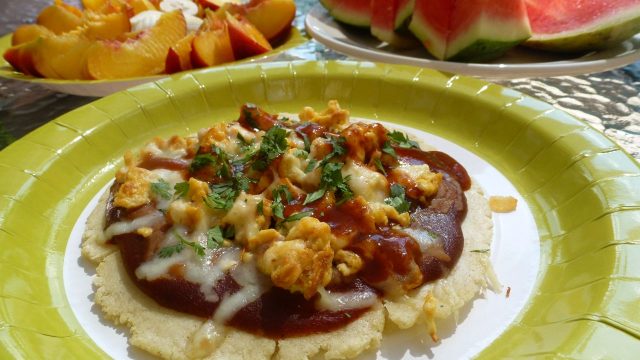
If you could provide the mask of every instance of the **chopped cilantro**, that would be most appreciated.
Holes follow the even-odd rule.
[[[294,151],[294,155],[299,158],[301,159],[305,159],[308,157],[309,153],[306,151],[302,149],[295,149]]]
[[[205,197],[204,201],[206,205],[213,209],[225,210],[229,210],[232,206],[235,199],[239,193],[235,190],[232,183],[221,183],[219,184],[215,184],[211,186],[212,193]]]
[[[242,112],[244,116],[244,119],[247,123],[251,127],[255,129],[259,129],[258,123],[256,121],[253,117],[251,110],[256,110],[257,106],[253,104],[247,104],[243,107],[242,108]]]
[[[221,227],[217,226],[212,228],[207,231],[207,248],[211,249],[215,249],[220,247],[223,243],[224,239]]]
[[[210,165],[214,165],[216,162],[216,158],[211,154],[206,153],[208,154],[200,154],[196,155],[192,162],[190,166],[190,172],[194,172],[206,166]]]
[[[419,148],[419,147],[418,143],[412,140],[410,140],[406,134],[399,131],[394,131],[387,134],[388,138],[392,141],[398,144],[399,147],[404,148]]]
[[[397,159],[397,155],[390,142],[388,141],[387,141],[383,144],[382,151],[383,152]]]
[[[314,170],[317,163],[317,160],[313,159],[310,159],[307,165],[307,166],[304,171],[306,173],[308,173]]]
[[[204,167],[209,166],[214,166],[217,175],[223,178],[229,178],[231,175],[231,170],[229,162],[228,155],[220,148],[216,146],[212,145],[212,149],[213,154],[208,153],[206,154],[200,154],[196,155],[192,162],[190,166],[190,171],[194,172]]]
[[[178,197],[178,198],[186,196],[189,190],[189,183],[187,182],[181,182],[176,184],[175,183],[174,189],[175,191],[174,196]]]
[[[314,192],[307,194],[307,195],[304,202],[303,201],[303,205],[310,203],[322,198],[326,192],[326,188],[320,188],[320,189]]]
[[[293,214],[284,219],[283,222],[291,222],[299,220],[305,217],[311,216],[313,212],[311,211],[303,211],[305,212],[301,212]]]
[[[302,133],[299,134],[302,136],[302,137],[304,145],[304,149],[309,153],[310,153],[311,142],[306,134]]]
[[[178,243],[178,244],[171,246],[164,247],[159,250],[158,255],[161,258],[166,258],[171,257],[174,253],[179,253],[184,249],[184,245],[182,243]]]
[[[341,171],[343,164],[341,163],[330,162],[325,164],[322,170],[320,185],[320,189],[312,193],[308,194],[303,204],[304,205],[322,198],[326,191],[334,189],[337,191],[341,199],[338,203],[341,203],[353,197],[353,193],[348,184],[349,176],[343,178]]]
[[[323,166],[328,163],[334,158],[339,157],[345,154],[346,150],[344,146],[346,139],[341,136],[329,136],[328,139],[332,147],[332,151],[321,161],[319,166]]]
[[[257,205],[256,210],[258,215],[264,215],[264,202],[262,199]]]
[[[158,252],[158,256],[162,258],[167,258],[171,256],[176,253],[180,253],[184,249],[185,245],[191,247],[197,255],[201,257],[205,255],[205,248],[195,242],[191,242],[184,238],[181,234],[176,231],[173,232],[179,240],[179,243],[175,245],[169,246],[163,248]]]
[[[157,195],[166,200],[172,199],[171,198],[172,194],[171,196],[170,189],[171,189],[170,184],[163,179],[161,179],[157,182],[155,182],[151,183],[150,187],[153,193],[157,194]]]
[[[289,204],[292,200],[292,196],[288,188],[284,185],[280,185],[272,191],[273,201],[271,206],[272,212],[275,217],[280,219],[284,219],[284,205],[282,201],[284,197]]]
[[[287,137],[288,131],[283,128],[278,126],[274,126],[267,131],[263,137],[259,149],[255,155],[254,159],[253,168],[261,171],[266,169],[270,163],[285,152],[288,147]]]
[[[391,196],[384,200],[385,204],[393,206],[399,213],[403,213],[409,211],[410,206],[409,202],[405,199],[405,190],[401,185],[397,184],[393,184],[391,187]]]
[[[379,170],[386,176],[387,174],[379,157],[377,158],[375,158],[374,161],[375,167]]]

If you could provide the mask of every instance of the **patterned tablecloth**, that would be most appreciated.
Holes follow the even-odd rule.
[[[504,81],[498,83],[541,99],[585,121],[618,143],[636,159],[640,159],[640,62],[619,69],[587,75],[524,79]],[[41,125],[68,111],[95,100],[95,98],[67,95],[45,89],[38,85],[3,79],[0,79],[0,149]],[[0,11],[0,34],[10,33],[19,24],[32,22],[43,7],[53,2],[52,0],[2,0]],[[278,59],[344,59],[348,57],[337,53],[314,41],[311,41],[282,55]],[[298,7],[298,15],[295,23],[298,28],[303,29],[304,16],[317,0],[296,0]],[[78,3],[73,0],[67,0],[68,3]]]

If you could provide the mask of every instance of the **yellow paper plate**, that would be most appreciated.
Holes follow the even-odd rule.
[[[512,357],[583,358],[636,358],[640,351],[640,166],[627,154],[599,132],[556,108],[512,90],[478,80],[413,67],[351,62],[298,62],[242,65],[212,69],[175,76],[106,97],[71,112],[38,129],[0,151],[0,358],[57,359],[106,357],[79,324],[72,311],[64,289],[62,272],[65,250],[72,227],[92,197],[112,179],[114,170],[126,150],[137,147],[156,136],[192,133],[209,123],[235,119],[241,103],[254,102],[273,112],[296,112],[303,106],[323,107],[328,99],[337,99],[356,116],[390,121],[441,136],[469,150],[499,169],[516,187],[532,211],[540,237],[540,269],[532,296],[517,318],[495,341],[479,353],[479,357],[490,359]]]
[[[21,81],[36,83],[44,87],[56,91],[81,96],[92,96],[99,97],[104,96],[129,88],[133,86],[160,79],[169,75],[148,76],[122,79],[108,80],[67,80],[40,78],[26,75],[17,71],[2,57],[0,57],[0,77]],[[292,27],[289,35],[283,43],[269,52],[256,56],[236,61],[230,64],[254,63],[272,60],[283,52],[305,43],[308,39],[302,35],[297,28]],[[7,49],[11,47],[11,33],[0,38],[0,54],[4,54]],[[189,71],[181,72],[182,74]]]

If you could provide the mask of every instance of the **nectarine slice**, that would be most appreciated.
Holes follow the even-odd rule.
[[[261,54],[273,49],[270,44],[260,31],[255,27],[245,18],[238,14],[233,15],[225,11],[225,20],[228,25],[229,33],[235,58],[240,59]]]
[[[233,61],[235,60],[234,53],[228,28],[228,24],[208,10],[206,17],[201,29],[197,31],[192,43],[191,61],[194,68],[205,67],[211,66]]]
[[[88,49],[93,45],[93,41],[85,35],[83,30],[77,30],[55,36],[37,39],[37,44],[33,52],[33,60],[35,67],[39,73],[48,78],[69,79],[83,79],[87,78],[86,67],[86,60]]]
[[[44,26],[53,32],[59,34],[73,30],[79,27],[82,23],[82,18],[64,7],[57,5],[53,5],[47,7],[41,11],[36,20],[37,24]]]
[[[165,72],[169,74],[191,69],[192,68],[191,59],[192,43],[196,33],[190,33],[179,41],[169,49],[165,63]]]
[[[293,0],[253,0],[246,5],[246,18],[270,41],[276,41],[287,35],[289,31],[296,12],[296,6]]]
[[[27,24],[17,27],[12,36],[11,41],[12,46],[19,45],[25,43],[30,42],[40,37],[52,36],[54,34],[49,29],[43,26],[35,24]]]
[[[186,35],[186,23],[183,15],[179,10],[164,14],[153,27],[137,33],[136,36],[123,42],[115,40],[105,40],[97,41],[89,51],[87,59],[87,69],[90,76],[95,79],[111,79],[160,74],[165,69],[165,61],[169,48]]]
[[[30,42],[19,44],[21,45],[14,46],[6,50],[4,54],[4,59],[12,65],[16,70],[28,75],[39,77],[43,76],[36,70],[33,61],[33,51],[36,46],[37,39]]]
[[[129,19],[125,12],[115,12],[108,14],[101,14],[93,12],[86,12],[86,19],[85,23],[87,36],[91,39],[118,39],[131,30],[131,27]]]

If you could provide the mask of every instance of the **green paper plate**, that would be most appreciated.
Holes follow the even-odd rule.
[[[599,132],[554,107],[506,88],[476,80],[413,67],[350,62],[298,62],[257,64],[212,69],[180,75],[118,93],[75,110],[39,128],[0,152],[0,358],[102,358],[106,356],[83,331],[73,314],[64,291],[62,271],[66,243],[75,222],[88,202],[113,177],[113,170],[126,150],[138,147],[156,135],[189,134],[215,120],[236,119],[239,104],[249,101],[263,106],[269,111],[296,112],[303,106],[323,107],[328,99],[337,99],[356,116],[393,121],[444,137],[468,149],[496,167],[517,187],[533,212],[540,235],[541,257],[539,277],[529,302],[512,325],[478,355],[482,358],[524,357],[611,358],[635,358],[640,352],[640,166],[627,154]]]
[[[131,78],[108,80],[67,80],[40,78],[26,75],[17,71],[2,57],[0,57],[0,77],[8,78],[13,80],[36,83],[44,87],[56,91],[81,96],[104,96],[144,83],[157,80],[169,75],[164,75],[148,76]],[[309,40],[299,32],[298,28],[292,27],[289,35],[285,41],[273,50],[263,54],[233,62],[232,64],[238,64],[260,62],[271,60],[286,51],[305,43]],[[0,38],[0,54],[4,54],[7,49],[11,47],[11,38],[12,34],[8,34]],[[190,71],[186,71],[179,74],[183,74]]]

